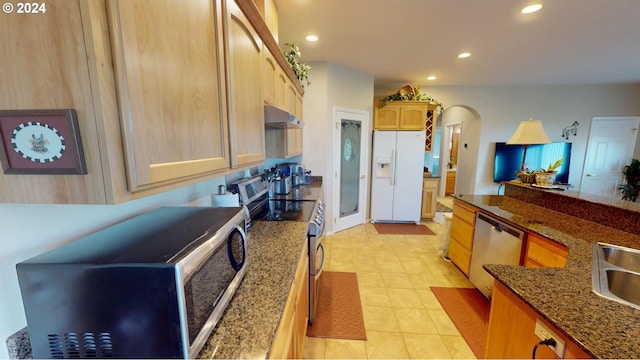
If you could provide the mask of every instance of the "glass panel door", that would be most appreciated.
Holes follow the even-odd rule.
[[[359,204],[360,188],[359,184],[360,162],[361,140],[361,122],[351,120],[341,119],[341,146],[340,169],[340,210],[339,217],[343,217],[358,213],[359,209]]]

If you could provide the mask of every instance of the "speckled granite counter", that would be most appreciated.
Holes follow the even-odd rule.
[[[591,355],[600,358],[640,358],[640,310],[602,298],[591,291],[592,262],[591,243],[601,241],[629,247],[640,248],[640,236],[613,228],[579,217],[529,203],[509,196],[485,195],[454,195],[455,198],[474,206],[485,212],[495,215],[520,228],[538,233],[567,246],[569,251],[566,267],[537,269],[502,265],[485,265],[485,269],[543,317],[559,329]]]
[[[280,221],[267,222],[254,221],[248,235],[248,271],[214,331],[201,351],[198,358],[218,358],[222,359],[253,358],[265,358],[268,354],[295,275],[295,271],[304,246],[307,242],[307,232],[308,224],[304,222]],[[10,358],[17,359],[32,358],[27,328],[23,328],[6,340]]]
[[[248,238],[248,270],[241,284],[213,333],[197,358],[237,359],[242,358],[265,358],[268,354],[295,275],[295,271],[304,245],[307,241],[307,222],[276,221],[270,222],[254,221],[250,230]]]

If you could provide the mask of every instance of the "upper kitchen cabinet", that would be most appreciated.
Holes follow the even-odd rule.
[[[170,0],[121,0],[108,2],[108,13],[121,123],[126,156],[127,172],[130,190],[134,192],[154,185],[227,169],[229,165],[229,156],[226,129],[225,92],[222,55],[220,7],[216,8],[216,2],[208,0],[191,0],[183,3]],[[242,71],[251,72],[251,66]],[[252,96],[250,89],[245,95]]]
[[[373,128],[380,130],[424,130],[426,125],[427,114],[430,104],[426,102],[414,101],[388,101],[383,108],[380,101],[376,101],[374,105],[374,117]]]
[[[105,192],[101,169],[100,147],[95,139],[97,131],[89,78],[89,66],[85,51],[82,20],[78,2],[63,1],[47,1],[45,14],[24,15],[14,14],[0,14],[0,64],[3,84],[0,88],[0,110],[29,109],[57,109],[74,108],[77,113],[87,171],[86,175],[16,175],[0,174],[0,203],[25,202],[43,202],[56,203],[79,202],[105,202]]]
[[[262,50],[262,40],[251,23],[235,1],[226,0],[226,6],[227,56],[229,77],[229,125],[231,144],[232,168],[261,164],[265,157],[265,140],[263,92],[261,71],[263,59]]]
[[[425,143],[425,151],[429,152],[433,150],[437,109],[437,105],[426,102],[416,101],[388,101],[383,108],[380,101],[376,101],[374,105],[374,115],[373,128],[380,130],[425,130],[426,134]]]

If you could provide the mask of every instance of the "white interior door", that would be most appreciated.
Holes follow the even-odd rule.
[[[581,184],[580,192],[616,199],[620,198],[618,186],[623,180],[622,170],[632,159],[640,124],[640,117],[596,117],[592,120]]]
[[[369,113],[365,111],[344,108],[334,107],[334,117],[335,121],[334,134],[334,182],[334,207],[333,211],[334,217],[334,232],[361,224],[365,222],[367,193],[368,154],[369,144]]]

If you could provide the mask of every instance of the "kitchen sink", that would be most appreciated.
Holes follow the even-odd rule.
[[[632,307],[640,309],[640,250],[599,242],[593,244],[593,274],[592,278],[593,290],[595,293],[605,298],[625,304]]]

